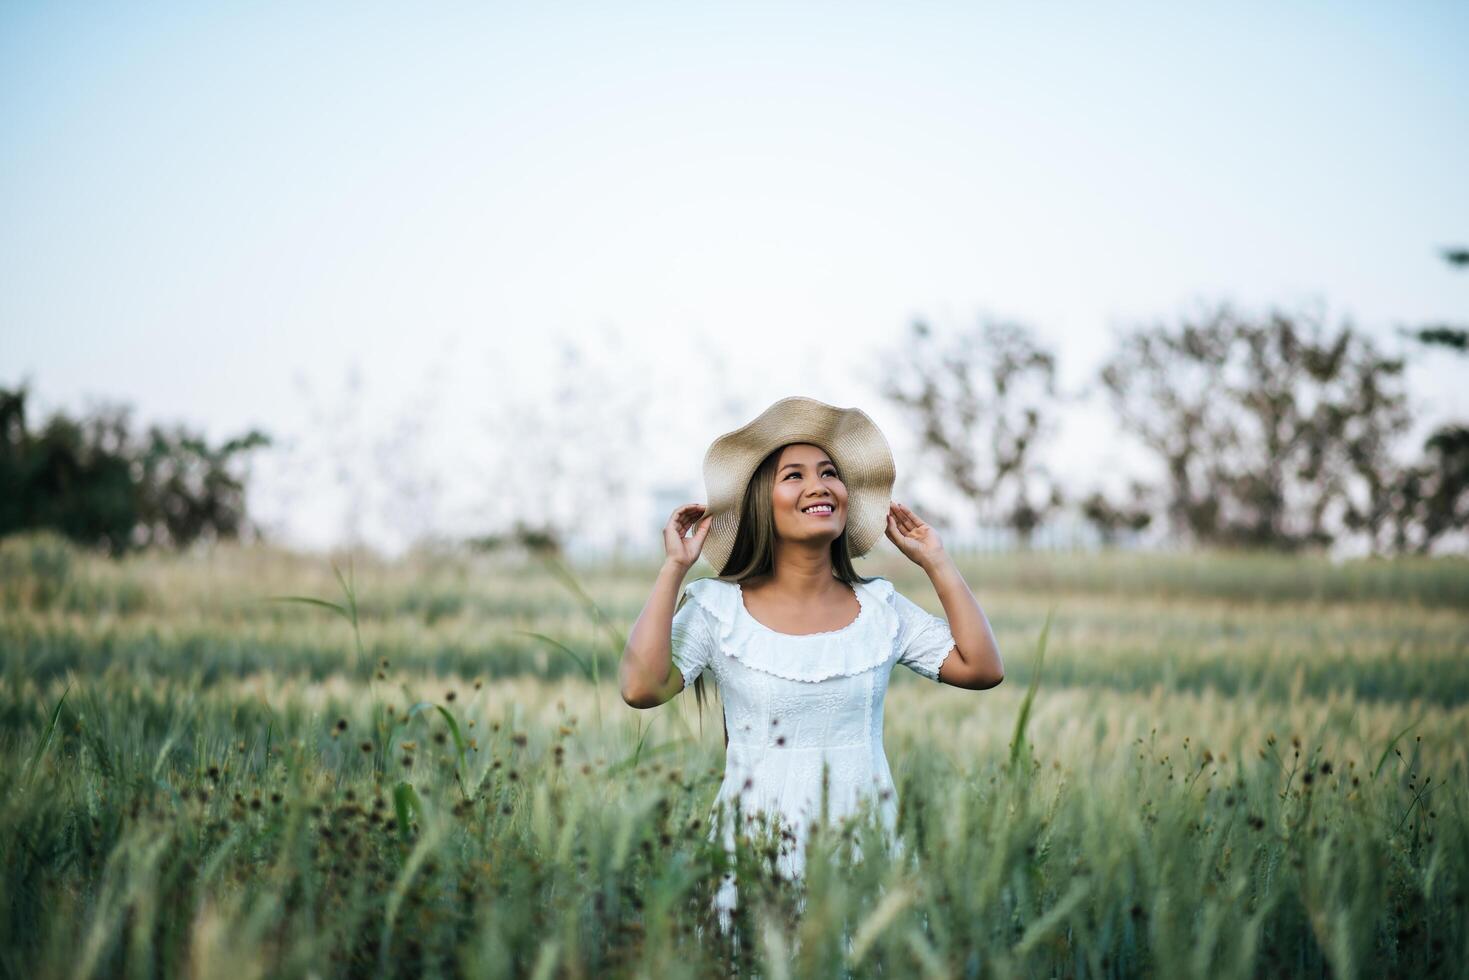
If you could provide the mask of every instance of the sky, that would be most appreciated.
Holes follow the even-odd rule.
[[[1449,268],[1438,250],[1469,241],[1469,6],[1457,3],[846,4],[3,4],[0,34],[0,385],[30,381],[36,410],[128,403],[139,423],[186,424],[219,439],[259,426],[278,440],[251,465],[251,510],[273,534],[306,548],[363,539],[392,552],[418,533],[482,533],[538,506],[585,521],[585,534],[655,548],[670,500],[703,501],[700,464],[707,444],[791,393],[868,411],[894,445],[902,500],[925,480],[903,418],[877,395],[877,374],[919,318],[941,331],[967,329],[986,316],[1023,321],[1058,352],[1067,401],[1043,461],[1078,488],[1116,486],[1149,463],[1084,392],[1122,328],[1177,319],[1219,300],[1248,311],[1317,309],[1331,326],[1349,322],[1395,350],[1397,326],[1469,319],[1469,275]],[[1443,352],[1409,367],[1422,425],[1469,414],[1459,363]],[[550,463],[558,439],[603,448],[559,469]]]

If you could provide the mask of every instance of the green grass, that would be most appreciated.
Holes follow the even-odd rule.
[[[1469,821],[1465,814],[1469,622],[1464,561],[1342,565],[1265,556],[1038,556],[965,560],[966,573],[995,628],[1008,671],[1004,685],[984,693],[945,688],[898,669],[885,707],[886,747],[898,784],[906,857],[897,861],[876,842],[870,814],[817,836],[800,886],[774,878],[775,837],[757,834],[740,853],[741,905],[732,942],[719,936],[709,905],[725,856],[707,837],[724,755],[717,714],[698,724],[690,697],[644,713],[624,706],[615,692],[617,653],[654,575],[650,567],[555,568],[449,556],[398,565],[315,561],[242,548],[189,559],[146,556],[115,565],[75,554],[49,540],[1,541],[0,680],[0,974],[11,977],[710,976],[739,970],[769,976],[1463,976],[1469,945]],[[937,613],[937,600],[917,569],[897,558],[859,563]],[[338,607],[269,599],[307,596]]]

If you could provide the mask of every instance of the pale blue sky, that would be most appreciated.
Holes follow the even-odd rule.
[[[425,388],[417,473],[435,473],[443,491],[430,522],[462,528],[491,519],[485,483],[502,475],[483,421],[507,397],[550,404],[553,337],[597,335],[626,398],[643,407],[648,454],[643,482],[687,482],[702,500],[698,463],[709,440],[791,392],[864,407],[891,432],[903,477],[905,434],[871,389],[872,359],[918,316],[953,329],[988,313],[1026,320],[1061,350],[1064,381],[1077,386],[1093,374],[1116,325],[1176,317],[1199,302],[1227,298],[1248,309],[1312,304],[1391,340],[1396,323],[1469,319],[1469,274],[1451,272],[1436,249],[1469,240],[1469,6],[1462,4],[772,4],[394,5],[278,4],[0,6],[0,384],[32,377],[41,405],[77,408],[100,398],[134,403],[140,420],[186,420],[218,437],[256,424],[296,441],[294,462],[261,472],[261,515],[299,542],[324,545],[341,532],[345,498],[306,464],[323,451],[300,383],[328,400],[355,363],[368,401],[357,437],[363,457],[417,389]],[[1115,482],[1131,458],[1094,404],[1072,407],[1049,462],[1078,481]],[[1469,412],[1448,354],[1413,374],[1428,418]],[[391,546],[399,504],[383,500],[368,533]],[[453,467],[448,446],[478,441],[476,475]],[[648,505],[631,501],[627,522],[641,534]]]

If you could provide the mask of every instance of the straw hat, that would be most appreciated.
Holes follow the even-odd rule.
[[[848,494],[846,532],[852,557],[867,553],[884,533],[896,473],[889,443],[869,416],[855,408],[838,408],[808,397],[792,396],[777,401],[749,423],[714,440],[705,454],[703,470],[708,502],[705,516],[714,516],[700,554],[720,573],[732,552],[747,484],[764,458],[775,449],[791,443],[810,443],[825,450],[837,467]]]

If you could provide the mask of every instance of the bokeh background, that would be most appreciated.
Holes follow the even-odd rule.
[[[1121,543],[1179,547],[1191,539],[1167,457],[1125,424],[1100,377],[1129,333],[1210,323],[1222,309],[1265,329],[1277,315],[1332,340],[1348,329],[1406,365],[1395,382],[1407,420],[1372,450],[1380,460],[1463,469],[1462,431],[1445,463],[1423,448],[1430,435],[1467,418],[1462,346],[1423,343],[1412,332],[1465,323],[1469,272],[1450,258],[1469,236],[1469,122],[1462,99],[1469,18],[1461,4],[1044,5],[684,4],[164,5],[7,5],[0,31],[0,384],[30,387],[24,407],[31,431],[57,410],[79,418],[127,407],[139,443],[148,426],[185,427],[215,448],[256,429],[271,441],[219,465],[242,485],[240,531],[306,549],[350,545],[399,555],[419,541],[549,536],[582,555],[657,551],[660,527],[676,504],[704,500],[700,463],[707,444],[788,393],[864,408],[888,433],[899,462],[898,496],[948,531],[954,547],[1091,547],[1101,539],[1084,503],[1100,491],[1113,509],[1153,515],[1143,534],[1118,534]],[[960,351],[976,392],[973,424],[959,425],[958,373],[938,388],[949,453],[924,448],[930,421],[884,392],[887,375],[916,351],[916,323],[933,331],[928,370],[907,381],[944,374],[937,351]],[[1197,481],[1258,477],[1270,452],[1215,466],[1228,448],[1199,449]],[[994,402],[993,365],[1018,359],[1031,392]],[[995,473],[1029,408],[1039,418],[1008,479]],[[1373,541],[1345,533],[1337,501],[1329,535],[1336,554],[1372,551]],[[1294,377],[1280,384],[1309,411],[1322,387]],[[1387,492],[1345,474],[1361,511]],[[976,457],[969,491],[952,464],[955,450]],[[1244,441],[1261,435],[1259,417],[1233,420]],[[1206,398],[1213,426],[1228,426],[1222,399]],[[1021,329],[1007,347],[985,324]]]

